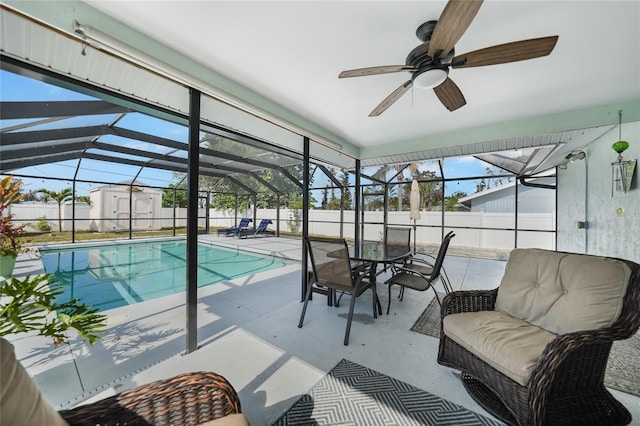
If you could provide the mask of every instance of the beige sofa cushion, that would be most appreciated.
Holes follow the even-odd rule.
[[[516,249],[511,252],[502,281],[498,290],[495,309],[506,314],[523,320],[556,334],[564,334],[584,330],[593,330],[611,325],[619,316],[632,270],[624,262],[602,257],[562,253],[536,249]]]
[[[532,372],[536,366],[542,352],[548,343],[558,336],[554,334],[518,319],[513,318],[497,311],[481,311],[446,315],[443,321],[443,332],[450,338],[491,366],[523,386],[527,385]]]
[[[0,337],[0,425],[25,426],[62,426],[67,424],[58,413],[42,396],[35,383],[15,357],[13,345],[4,339]]]

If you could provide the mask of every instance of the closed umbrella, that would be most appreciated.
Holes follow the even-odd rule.
[[[413,221],[414,235],[414,255],[416,251],[416,220],[420,219],[420,198],[421,196],[418,182],[415,178],[412,182],[410,196],[410,217]]]

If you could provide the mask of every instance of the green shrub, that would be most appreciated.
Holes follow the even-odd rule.
[[[46,216],[45,217],[44,215],[37,218],[36,229],[42,232],[49,232],[51,231],[51,227],[48,222]]]

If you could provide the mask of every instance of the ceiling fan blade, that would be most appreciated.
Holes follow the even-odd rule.
[[[395,90],[380,103],[369,115],[369,117],[373,117],[378,116],[381,114],[400,98],[403,94],[407,92],[412,85],[412,80],[408,80]]]
[[[414,71],[417,69],[413,66],[401,65],[391,65],[389,66],[379,66],[364,68],[355,69],[343,71],[339,74],[338,78],[356,77],[381,74],[398,72],[403,71]]]
[[[465,105],[466,101],[462,93],[456,84],[448,77],[443,83],[433,89],[435,93],[441,102],[449,111],[453,111]]]
[[[455,45],[467,29],[475,17],[479,9],[482,4],[482,0],[449,0],[438,21],[434,30],[429,44],[428,55],[434,58],[437,52],[439,52],[439,57],[444,57],[453,49]]]
[[[472,67],[492,65],[520,61],[549,55],[554,48],[558,40],[558,36],[550,36],[541,38],[531,39],[508,43],[485,48],[456,56],[452,59],[452,68],[458,68]]]

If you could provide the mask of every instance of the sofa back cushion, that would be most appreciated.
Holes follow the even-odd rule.
[[[537,249],[516,249],[511,252],[496,300],[496,310],[528,322],[556,334],[564,334],[584,330],[593,330],[612,325],[619,316],[631,274],[631,268],[623,262],[615,259],[588,255],[566,253]]]
[[[27,426],[68,426],[60,415],[42,396],[36,384],[31,378],[15,356],[13,345],[5,339],[0,337],[0,425]]]

